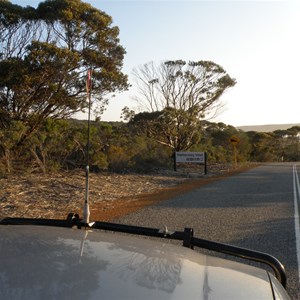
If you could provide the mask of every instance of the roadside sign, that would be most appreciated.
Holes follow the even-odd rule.
[[[229,141],[233,147],[233,159],[234,167],[237,168],[237,147],[236,147],[237,145],[240,141],[241,140],[237,137],[233,135],[229,140]]]
[[[231,136],[231,138],[229,140],[232,145],[235,146],[240,142],[240,139],[239,138],[235,136]]]
[[[177,163],[199,164],[204,165],[204,170],[205,176],[207,173],[207,156],[206,152],[175,152],[174,155],[174,171],[177,171]]]
[[[195,163],[204,164],[205,162],[205,153],[203,152],[177,152],[175,153],[176,157],[176,162],[179,163]]]

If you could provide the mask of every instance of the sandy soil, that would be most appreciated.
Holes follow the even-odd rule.
[[[91,214],[91,220],[106,221],[122,216],[142,208],[142,207],[172,198],[187,191],[208,183],[244,170],[246,167],[233,170],[223,166],[219,166],[212,169],[208,175],[204,175],[192,173],[181,173],[169,171],[156,174],[147,175],[133,174],[112,174],[94,173],[90,174],[89,187],[89,198]],[[69,212],[79,213],[82,217],[85,195],[85,173],[81,170],[60,173],[54,174],[32,174],[25,176],[10,176],[7,178],[0,178],[0,218],[9,217],[48,218],[64,219]]]

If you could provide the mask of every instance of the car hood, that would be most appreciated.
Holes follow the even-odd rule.
[[[193,250],[161,241],[156,240],[100,231],[88,231],[76,229],[39,226],[0,226],[0,299],[136,299],[273,299],[273,293],[284,300],[285,292],[275,278],[271,277],[274,282],[271,289],[269,274],[263,270],[250,266],[201,254]]]

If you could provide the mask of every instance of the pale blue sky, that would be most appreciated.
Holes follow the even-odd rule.
[[[226,93],[222,98],[225,104],[225,111],[212,121],[219,121],[236,126],[243,125],[286,123],[300,123],[300,98],[299,94],[300,80],[299,72],[300,68],[300,37],[299,33],[300,23],[300,2],[295,1],[148,1],[87,0],[91,5],[104,11],[112,17],[115,25],[120,28],[120,42],[127,52],[124,61],[124,67],[123,71],[129,75],[130,81],[132,69],[150,61],[158,63],[164,60],[179,59],[188,60],[210,60],[223,66],[230,76],[237,80],[236,86]],[[133,87],[130,91],[117,95],[111,102],[102,119],[107,120],[119,120],[121,110],[125,105],[135,109],[136,103],[130,99],[135,93]],[[35,6],[42,1],[29,0],[11,0],[14,4]]]

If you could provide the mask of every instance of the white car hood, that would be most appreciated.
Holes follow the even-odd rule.
[[[159,241],[106,232],[39,226],[0,226],[0,299],[107,299],[223,299],[273,299],[273,294],[268,273],[263,270],[246,265],[203,255],[193,250]],[[278,283],[278,287],[274,286],[278,299],[284,299],[285,292]]]

